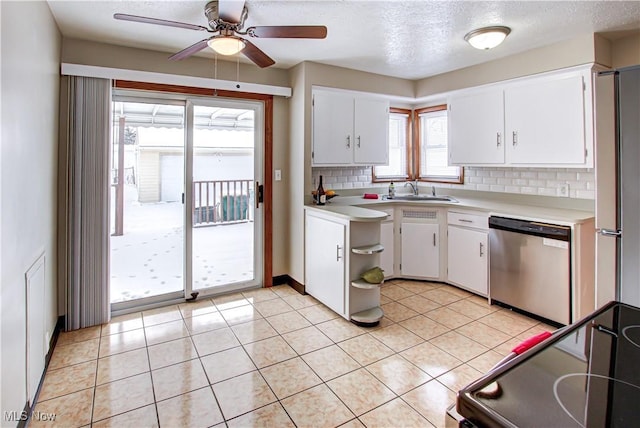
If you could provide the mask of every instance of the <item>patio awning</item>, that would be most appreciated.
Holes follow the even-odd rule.
[[[183,106],[161,104],[122,102],[113,102],[113,119],[116,124],[121,117],[125,116],[127,126],[138,127],[179,128],[184,127],[184,110]],[[198,106],[194,115],[195,129],[253,130],[254,126],[253,110],[248,110],[214,107]]]

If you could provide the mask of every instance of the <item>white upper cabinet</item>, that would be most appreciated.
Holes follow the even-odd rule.
[[[388,101],[374,98],[369,98],[336,91],[329,91],[313,90],[312,162],[313,166],[378,165],[384,165],[388,163],[388,137],[389,105]]]
[[[450,165],[479,165],[551,167],[593,167],[593,124],[591,76],[591,69],[583,69],[555,72],[485,87],[461,91],[449,97],[449,139]]]
[[[324,92],[314,92],[313,97],[313,163],[319,165],[348,165],[353,163],[353,128],[354,114],[353,97],[345,94]]]
[[[497,88],[454,97],[449,100],[449,117],[448,121],[449,133],[449,162],[456,165],[479,164],[501,164],[505,162],[504,145],[504,112],[503,91]]]
[[[360,98],[355,98],[354,101],[355,112],[354,117],[354,134],[355,138],[354,155],[354,163],[360,164],[375,165],[373,164],[388,165],[389,109],[389,105],[388,101],[378,99]]]
[[[537,81],[505,89],[505,128],[507,135],[507,162],[514,164],[571,164],[584,165],[586,157],[584,85],[582,75],[572,75],[567,77],[550,80]]]

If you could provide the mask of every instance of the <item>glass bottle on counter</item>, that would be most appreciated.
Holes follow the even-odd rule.
[[[390,198],[394,198],[395,196],[395,187],[393,182],[391,182],[388,189],[388,197]]]
[[[317,204],[318,205],[325,205],[326,201],[326,196],[325,191],[323,187],[323,178],[321,174],[319,177],[319,183],[316,194]]]

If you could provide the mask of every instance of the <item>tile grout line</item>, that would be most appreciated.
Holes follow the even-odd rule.
[[[149,347],[147,339],[147,334],[146,329],[144,325],[144,315],[141,313],[143,325],[143,331],[145,342],[145,349],[147,357],[147,362],[149,369],[149,375],[151,383],[152,392],[153,398],[153,403],[155,411],[156,419],[159,428],[161,426],[160,422],[158,409],[156,396],[155,389],[155,385],[153,379],[153,371],[151,368],[151,361],[149,351]]]
[[[96,358],[96,370],[94,380],[92,399],[90,417],[89,421],[89,425],[92,426],[93,424],[93,418],[95,407],[96,402],[97,386],[99,367],[100,351],[102,344],[102,324],[100,327],[100,333]]]
[[[445,305],[435,301],[439,306],[429,311],[423,312],[417,311],[401,303],[397,300],[385,295],[385,298],[389,299],[389,303],[396,303],[417,313],[408,318],[397,321],[390,319],[391,323],[383,327],[371,330],[361,329],[361,333],[339,340],[335,340],[330,337],[322,330],[316,326],[343,318],[339,317],[313,322],[308,319],[298,311],[315,306],[322,307],[321,303],[296,308],[287,303],[282,296],[274,292],[276,296],[272,298],[257,301],[251,300],[252,298],[241,294],[244,299],[248,302],[248,305],[241,305],[236,307],[249,306],[260,315],[260,318],[253,318],[232,325],[224,316],[212,299],[208,299],[216,310],[215,313],[221,314],[226,326],[200,332],[194,334],[186,325],[185,319],[190,318],[194,318],[193,314],[187,318],[178,305],[176,306],[187,335],[179,338],[174,338],[149,345],[146,328],[147,327],[144,323],[144,315],[140,312],[143,325],[142,329],[145,341],[144,347],[146,352],[147,362],[152,385],[152,391],[157,422],[159,423],[158,403],[155,393],[155,387],[153,381],[153,370],[151,369],[149,347],[168,343],[189,337],[191,345],[195,348],[197,356],[191,360],[198,358],[201,367],[204,372],[209,387],[213,394],[219,409],[221,409],[220,403],[217,396],[213,391],[213,386],[205,369],[202,358],[225,351],[221,350],[205,355],[201,355],[194,343],[193,338],[195,336],[222,329],[229,329],[243,351],[247,353],[245,346],[249,344],[278,337],[294,350],[295,356],[260,368],[258,368],[251,358],[254,365],[271,392],[277,400],[273,402],[228,419],[222,416],[225,424],[229,421],[275,403],[282,407],[290,420],[293,420],[286,409],[282,404],[282,400],[316,387],[322,385],[328,388],[332,393],[355,417],[346,422],[348,423],[354,420],[360,421],[360,416],[371,412],[381,407],[398,398],[399,398],[419,415],[426,419],[431,423],[432,422],[406,401],[403,396],[433,381],[434,381],[449,392],[456,393],[440,381],[441,377],[460,367],[465,366],[471,367],[475,370],[483,372],[468,364],[469,362],[481,356],[493,352],[503,356],[502,352],[496,351],[496,348],[512,340],[516,339],[527,331],[543,324],[538,321],[532,321],[530,326],[525,325],[525,329],[517,334],[508,333],[494,327],[488,323],[480,321],[500,312],[505,318],[510,315],[506,313],[502,313],[501,309],[477,317],[473,316],[468,317],[472,320],[455,327],[444,326],[447,331],[426,339],[400,323],[419,317],[424,317],[437,324],[441,325],[438,321],[430,318],[425,314],[437,309],[446,308],[462,315],[469,316],[450,306],[457,303],[466,301],[481,308],[484,307],[470,298],[476,296],[472,294],[463,297],[457,294],[449,293],[457,297],[458,299]],[[335,345],[344,352],[347,352],[339,345],[342,343],[360,336],[368,335],[386,345],[372,334],[373,332],[396,325],[420,338],[421,342],[400,351],[392,350],[393,354],[364,365],[356,360],[358,368],[341,374],[332,379],[326,380],[322,379],[303,357],[314,352],[331,347]],[[370,366],[389,357],[397,356],[419,370],[424,371],[413,362],[406,359],[401,353],[421,345],[428,343],[445,353],[461,361],[461,363],[434,377],[426,373],[431,379],[406,391],[401,395],[392,390],[385,382],[377,378],[370,370]],[[394,397],[364,412],[360,415],[356,415],[339,397],[327,383],[331,381],[361,369],[362,368],[382,385],[393,393]],[[299,358],[309,370],[317,376],[321,382],[315,385],[280,399],[264,376],[262,370],[269,367],[294,359]],[[487,349],[486,350],[471,358],[460,359],[446,350],[431,342],[434,339],[453,332]],[[294,349],[285,337],[285,334],[292,333],[308,327],[313,327],[332,343],[304,353],[300,353]],[[495,329],[510,338],[494,346],[487,346],[466,335],[459,331],[459,329],[477,321],[487,327]],[[265,320],[266,324],[275,331],[275,335],[255,341],[244,343],[240,342],[240,337],[237,332],[233,327],[258,321]],[[282,333],[276,329],[274,324],[272,324],[269,318],[290,313],[295,313],[307,321],[310,325]],[[128,330],[103,336],[103,326],[101,326],[98,338],[98,353],[96,359],[96,371],[94,377],[91,417],[90,424],[93,424],[93,417],[95,410],[95,402],[97,389],[98,365],[100,361],[100,351],[103,345],[102,338],[137,330],[137,329]],[[262,303],[277,300],[287,305],[288,309],[283,312],[275,313],[267,317],[253,304],[256,303]],[[421,296],[427,298],[419,293],[404,288],[399,284],[390,284],[390,286],[397,286],[412,294],[408,296],[399,297],[405,299],[412,296]],[[55,372],[61,369],[78,365],[95,360],[89,360],[74,363],[67,366],[58,367],[49,372]],[[103,358],[107,358],[136,350],[141,348],[136,348],[107,355]],[[145,407],[146,405],[135,409],[131,409],[116,415],[110,415],[107,419]],[[94,337],[77,342],[74,341],[67,344],[71,345],[95,339]],[[117,381],[140,375],[141,373],[116,380],[110,382]],[[168,323],[173,321],[167,321],[149,326],[157,326]],[[187,394],[194,391],[187,391],[176,396],[176,397]],[[197,316],[204,316],[209,315],[214,312],[208,312]],[[181,362],[162,367],[163,368],[172,366],[185,362]],[[436,290],[444,287],[437,287],[432,290]],[[219,383],[229,380],[225,379]],[[513,317],[517,322],[518,318]]]

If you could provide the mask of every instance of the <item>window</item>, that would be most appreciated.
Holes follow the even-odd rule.
[[[389,165],[383,166],[374,166],[373,171],[374,181],[382,181],[405,180],[410,178],[409,158],[410,148],[410,137],[411,111],[403,109],[391,108],[389,118]]]
[[[413,111],[404,109],[391,108],[389,118],[389,166],[373,166],[373,182],[403,181],[416,179],[429,182],[463,183],[463,168],[454,166],[448,166],[447,105],[434,106]]]
[[[415,133],[417,142],[415,146],[417,163],[416,169],[418,173],[415,178],[424,181],[458,183],[463,183],[463,175],[462,168],[457,166],[448,166],[448,162],[447,105],[414,110]]]

